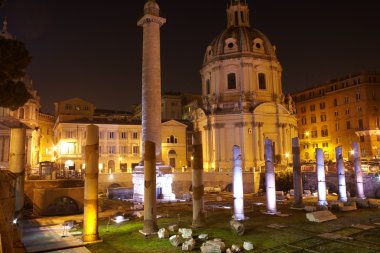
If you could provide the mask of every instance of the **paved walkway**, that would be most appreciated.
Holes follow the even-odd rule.
[[[68,220],[74,220],[79,223],[83,221],[83,213],[78,215],[74,215],[61,217],[45,217],[34,219],[24,220],[22,226],[23,239],[22,240],[28,253],[48,252],[61,253],[91,253],[88,249],[84,247],[85,244],[79,239],[71,235],[71,234],[64,230],[63,223]],[[104,218],[112,215],[116,212],[113,210],[99,213],[99,218]]]

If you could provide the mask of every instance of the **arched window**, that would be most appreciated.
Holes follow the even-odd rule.
[[[237,19],[239,19],[237,10],[235,13],[235,25],[238,25],[239,24],[239,20]]]
[[[172,136],[171,134],[169,143],[175,143],[175,139],[173,135]]]
[[[209,95],[211,93],[210,88],[210,80],[209,78],[206,82],[206,95]]]
[[[259,73],[258,77],[259,81],[259,89],[265,90],[266,88],[266,77],[264,73]]]
[[[228,87],[229,91],[231,89],[236,89],[236,74],[234,73],[230,73],[230,75],[229,73],[227,77],[228,81]]]

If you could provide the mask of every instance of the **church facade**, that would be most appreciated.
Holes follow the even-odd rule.
[[[286,166],[291,160],[291,138],[298,135],[294,104],[290,96],[285,97],[282,91],[281,77],[282,73],[282,67],[276,55],[276,49],[265,35],[250,25],[250,12],[248,4],[244,1],[234,0],[227,6],[227,28],[212,41],[207,48],[201,70],[202,86],[202,106],[193,113],[194,130],[202,132],[204,171],[229,171],[232,167],[232,150],[234,145],[240,146],[242,151],[243,167],[245,171],[259,170],[264,164],[264,140],[269,137],[274,143],[275,163]]]

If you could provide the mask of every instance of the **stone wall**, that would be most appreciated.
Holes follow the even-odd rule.
[[[58,215],[69,214],[82,213],[84,206],[84,187],[77,187],[75,188],[61,188],[39,189],[34,189],[33,200],[33,212],[37,215]]]

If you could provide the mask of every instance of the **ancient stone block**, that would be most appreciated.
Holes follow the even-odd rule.
[[[170,237],[169,240],[172,246],[177,247],[181,244],[181,236],[177,235],[174,235]]]
[[[187,239],[191,238],[192,236],[192,229],[182,228],[181,229],[180,227],[179,232],[182,236],[182,238]]]
[[[230,221],[230,226],[233,232],[240,236],[244,234],[245,229],[244,224],[240,222],[233,219],[231,220]]]
[[[243,245],[244,250],[248,251],[253,250],[253,243],[251,242],[244,242]]]
[[[190,239],[186,241],[182,244],[182,250],[185,251],[192,251],[195,247],[196,242],[195,241],[192,237],[191,239]]]
[[[337,219],[337,217],[329,211],[319,211],[315,212],[309,213],[306,214],[306,218],[310,221],[319,223],[331,220]]]
[[[169,231],[165,228],[161,228],[160,230],[159,228],[158,234],[158,238],[162,239],[165,238],[169,238]]]

